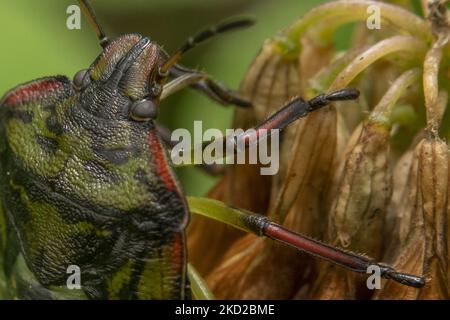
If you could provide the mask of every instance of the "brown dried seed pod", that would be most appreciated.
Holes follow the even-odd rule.
[[[377,260],[381,256],[382,240],[381,236],[384,218],[391,192],[391,175],[388,167],[389,147],[389,129],[373,123],[366,123],[361,130],[356,130],[355,135],[359,137],[354,145],[349,145],[343,172],[338,182],[338,193],[329,217],[328,236],[328,241],[344,248],[349,248],[353,251],[364,251]],[[365,278],[349,273],[336,266],[331,266],[325,263],[321,263],[319,276],[312,294],[314,299],[344,299],[367,298],[369,292],[365,290]]]
[[[409,175],[411,182],[409,196],[399,203],[397,209],[402,211],[402,219],[399,226],[400,234],[400,240],[397,247],[392,249],[396,251],[391,262],[393,267],[403,272],[415,274],[425,274],[428,278],[427,284],[421,289],[416,289],[403,286],[390,282],[385,283],[384,287],[376,294],[375,298],[380,299],[448,299],[449,295],[447,275],[448,269],[448,260],[447,245],[448,237],[446,228],[448,213],[449,159],[449,153],[447,144],[438,138],[428,137],[420,142],[415,149],[412,164]]]
[[[300,94],[300,81],[298,73],[298,57],[285,57],[279,53],[269,40],[267,40],[247,72],[241,87],[241,93],[244,98],[252,102],[254,106],[255,118],[259,123],[280,108],[284,103],[293,97]]]
[[[330,218],[330,233],[336,236],[337,244],[345,248],[351,246],[354,251],[364,251],[374,258],[379,258],[381,247],[380,235],[382,228],[382,223],[392,189],[391,182],[391,176],[389,168],[389,128],[373,123],[369,123],[364,125],[359,135],[356,145],[352,146],[347,155],[343,174],[339,182],[339,194],[335,199],[334,211]]]
[[[285,246],[277,244],[270,240],[258,238],[252,235],[248,235],[235,242],[230,250],[224,257],[221,263],[207,279],[208,284],[218,299],[291,299],[298,288],[298,284],[303,282],[304,272],[301,268],[301,253]]]
[[[380,259],[383,242],[382,235],[384,220],[392,190],[392,178],[389,164],[390,150],[389,142],[391,125],[389,119],[393,107],[409,86],[419,78],[420,73],[419,69],[412,69],[399,76],[374,109],[368,120],[355,130],[348,144],[343,163],[336,172],[334,183],[337,187],[330,212],[327,231],[327,241],[336,245],[358,252],[365,251],[371,258]],[[336,267],[322,264],[319,279],[316,283],[312,293],[315,298],[328,298],[332,297],[336,299],[355,298],[365,298],[371,295],[365,288],[365,282],[362,278],[344,272]],[[335,286],[336,290],[330,291],[330,283]],[[343,286],[338,286],[340,277]]]
[[[321,236],[321,218],[329,204],[324,199],[329,193],[327,189],[339,150],[345,140],[345,126],[340,127],[341,123],[335,109],[331,107],[314,113],[285,132],[282,142],[281,165],[281,172],[273,185],[269,212],[271,217],[284,223],[292,229],[302,231],[311,235]],[[214,273],[210,274],[208,280],[219,298],[264,298],[283,299],[291,297],[296,288],[304,281],[305,267],[312,264],[303,264],[299,257],[294,257],[291,250],[280,247],[270,242],[246,236],[232,246]],[[303,49],[299,65],[298,58],[289,53],[283,55],[280,50],[290,50],[292,44],[296,45],[298,39],[320,14],[333,16],[333,11],[337,10],[345,16],[344,10],[351,6],[358,9],[358,21],[366,12],[366,1],[341,1],[323,7],[295,24],[286,32],[280,36],[280,42],[275,45],[268,41],[250,69],[242,88],[245,95],[256,103],[254,116],[259,122],[282,105],[284,101],[277,102],[285,94],[289,95],[291,84],[296,83],[292,92],[300,93],[305,84],[300,78],[314,75],[315,63],[307,64],[301,63],[308,57],[314,60],[315,47]],[[379,3],[383,6],[385,21],[394,23],[414,36],[393,37],[379,42],[349,66],[335,80],[331,89],[338,89],[347,85],[370,64],[392,52],[406,52],[413,53],[415,59],[421,57],[426,48],[426,42],[417,39],[429,40],[429,35],[422,20],[412,15],[408,16],[406,11]],[[327,22],[323,19],[315,34],[328,33]],[[352,296],[359,296],[356,287],[344,286]],[[291,79],[292,65],[298,65],[300,72]],[[331,26],[351,19],[340,19],[338,15]],[[341,234],[353,230],[339,230]],[[308,46],[308,42],[304,40],[301,45]],[[302,287],[301,292],[307,291],[307,287]],[[339,277],[330,280],[335,283]],[[284,78],[280,70],[285,70]],[[320,65],[319,59],[313,61]],[[354,233],[352,239],[358,237]]]
[[[415,172],[411,170],[413,163],[416,159],[414,156],[414,150],[409,150],[399,159],[394,169],[393,180],[393,192],[390,204],[386,215],[384,233],[384,242],[385,252],[384,259],[391,261],[391,254],[395,253],[395,249],[403,243],[406,237],[406,236],[399,227],[400,222],[408,220],[410,216],[404,217],[405,211],[400,210],[403,201],[410,201],[409,196],[412,188],[416,187],[415,183],[416,179],[414,175]]]
[[[270,206],[269,213],[274,219],[285,221],[285,225],[299,232],[303,232],[313,236],[318,236],[321,222],[320,216],[320,209],[323,203],[324,192],[331,176],[331,171],[334,160],[337,142],[337,113],[335,107],[331,107],[315,112],[299,123],[286,176],[280,190],[276,195]]]
[[[295,127],[287,133],[290,139],[283,140],[281,158],[281,171],[277,178],[282,179],[282,183],[274,183],[269,211],[273,218],[283,221],[289,211],[293,208],[297,195],[302,196],[303,191],[317,194],[321,192],[328,178],[332,166],[337,144],[338,116],[335,108],[332,104],[330,107],[319,110],[309,115],[303,120],[298,122]],[[308,88],[312,85],[321,86],[329,84],[325,81],[343,68],[344,63],[340,60],[333,64],[333,68],[327,67],[324,72],[318,73],[319,69],[324,66],[329,59],[329,54],[325,54],[322,49],[315,46],[313,42],[306,39],[303,42],[299,73],[312,76],[317,74],[317,81],[312,80],[304,83]],[[311,98],[312,90],[306,90],[308,95],[306,98]],[[311,60],[316,61],[313,68],[309,66]],[[295,216],[303,216],[296,211]],[[312,231],[307,228],[301,232]]]

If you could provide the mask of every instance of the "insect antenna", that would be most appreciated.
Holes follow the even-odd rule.
[[[100,24],[97,19],[93,9],[88,0],[79,0],[80,5],[81,9],[87,18],[90,24],[93,28],[99,40],[101,46],[104,48],[108,45],[109,41],[109,40]]]
[[[202,43],[217,35],[231,31],[251,26],[256,22],[252,19],[248,18],[237,18],[230,21],[223,22],[217,25],[208,28],[200,32],[196,35],[188,39],[160,68],[160,74],[163,78],[166,76],[170,68],[174,66],[183,56],[186,52],[196,47],[197,45]]]

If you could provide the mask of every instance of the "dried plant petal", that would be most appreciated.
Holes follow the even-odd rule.
[[[297,57],[286,57],[276,50],[270,41],[266,41],[260,52],[250,67],[241,86],[241,93],[244,98],[252,102],[254,105],[255,118],[258,122],[262,121],[281,107],[286,102],[290,99],[300,94],[300,81],[298,73],[298,61]]]
[[[292,229],[356,251],[362,251],[393,264],[396,269],[418,275],[424,273],[431,279],[423,289],[417,290],[386,282],[375,298],[394,298],[423,299],[448,297],[450,257],[447,252],[450,241],[448,235],[449,197],[448,146],[438,138],[439,122],[444,112],[448,96],[438,85],[438,76],[450,51],[448,46],[444,46],[447,33],[443,20],[438,21],[441,28],[436,28],[436,19],[428,25],[426,21],[405,9],[378,1],[360,0],[341,0],[327,3],[314,9],[275,37],[266,42],[248,72],[241,88],[244,97],[255,102],[254,110],[237,112],[235,125],[246,119],[254,124],[262,121],[294,96],[301,95],[308,99],[319,93],[340,89],[349,85],[358,77],[362,93],[359,106],[348,112],[335,109],[338,103],[314,113],[285,130],[282,135],[280,173],[262,185],[249,168],[232,167],[213,195],[230,203],[238,203],[235,193],[244,194],[253,182],[259,183],[257,194],[238,206],[258,206],[257,202],[262,200],[262,211],[253,208]],[[224,243],[208,241],[220,227],[204,223],[195,230],[198,244],[202,228],[207,228],[210,236],[206,242],[223,251],[204,265],[216,266],[206,279],[218,298],[235,299],[278,299],[301,298],[340,299],[370,298],[372,293],[367,290],[364,276],[352,274],[328,263],[319,263],[296,251],[253,236],[245,236],[230,245],[230,233],[217,232]],[[375,31],[361,30],[352,49],[330,63],[332,36],[338,27],[348,22],[366,23],[368,6],[373,4],[381,8],[383,29]],[[391,128],[390,113],[396,102],[403,95],[410,96],[403,100],[418,117],[414,129],[401,131],[409,123],[393,126],[402,134],[394,136],[405,140],[401,146],[390,151]],[[419,70],[406,71],[393,85],[392,80],[402,71],[424,64],[424,92],[428,122],[428,129],[420,132],[419,122],[423,117],[422,94],[418,89]],[[401,157],[411,138],[404,139],[404,135],[414,136],[419,131],[418,144]],[[398,161],[391,206],[391,165]],[[381,96],[381,101],[372,111],[369,119],[361,124],[362,117]],[[411,3],[405,0],[395,0],[396,4],[409,8]],[[403,76],[402,89],[396,86]],[[198,249],[209,250],[204,243]],[[197,251],[197,259],[201,259],[201,251]],[[349,139],[348,128],[354,132]],[[409,92],[405,89],[414,83]],[[221,253],[228,247],[226,254]]]
[[[365,251],[371,258],[380,259],[383,243],[382,234],[384,221],[392,189],[392,181],[389,163],[390,114],[397,101],[411,84],[418,80],[420,72],[417,68],[401,74],[375,108],[369,118],[363,125],[356,129],[347,147],[342,167],[337,171],[335,182],[337,188],[329,217],[327,242],[358,252]],[[313,290],[313,297],[321,299],[331,297],[335,299],[360,298],[371,295],[364,287],[365,282],[361,278],[344,272],[335,266],[331,266],[321,263],[319,277]],[[330,290],[331,285],[336,290]],[[341,286],[338,285],[341,280]]]
[[[448,299],[449,295],[447,275],[448,268],[447,237],[446,225],[448,214],[447,209],[449,178],[449,153],[447,143],[435,138],[426,138],[419,143],[415,150],[414,157],[409,175],[411,179],[417,178],[412,184],[408,198],[397,208],[403,212],[403,218],[400,222],[400,227],[403,231],[395,256],[391,263],[396,269],[415,274],[425,274],[428,278],[426,286],[421,289],[407,288],[388,281],[376,295],[376,299]]]
[[[415,171],[411,170],[413,163],[416,159],[413,150],[409,150],[401,157],[395,167],[393,177],[393,192],[390,205],[387,214],[386,213],[384,236],[384,245],[386,249],[385,259],[392,262],[390,253],[393,253],[398,246],[403,244],[406,238],[407,232],[405,232],[404,228],[398,228],[396,231],[396,226],[399,226],[401,221],[405,225],[409,225],[409,221],[410,215],[405,215],[406,212],[400,209],[404,201],[413,201],[409,197],[412,188],[417,188],[416,184],[415,184],[417,177],[413,175]]]
[[[339,192],[335,203],[334,214],[331,218],[330,226],[335,226],[339,246],[348,247],[353,243],[352,250],[358,251],[365,250],[371,257],[378,258],[380,254],[381,244],[380,234],[383,220],[383,213],[386,209],[391,190],[391,179],[388,167],[389,147],[389,128],[372,123],[368,123],[363,128],[359,136],[357,144],[353,147],[346,158],[346,164],[344,168],[344,174],[341,178]]]
[[[295,250],[282,245],[276,244],[269,240],[255,237],[256,236],[248,235],[237,241],[225,256],[222,262],[207,279],[208,284],[218,299],[291,299],[295,293],[304,276],[300,268],[302,260],[300,259],[303,255]]]
[[[377,259],[381,256],[382,241],[381,237],[385,212],[390,198],[391,188],[391,177],[388,165],[389,149],[389,132],[388,128],[369,122],[360,130],[356,130],[357,140],[356,145],[350,145],[342,175],[338,182],[339,188],[330,217],[327,241],[345,248],[349,248],[353,251],[363,251],[368,253],[373,258]],[[316,287],[313,297],[317,299],[353,299],[361,297],[365,282],[362,278],[343,271],[339,267],[321,263],[321,275],[316,283]]]

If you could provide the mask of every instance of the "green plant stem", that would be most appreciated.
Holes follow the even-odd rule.
[[[418,68],[412,69],[405,72],[396,79],[389,89],[384,95],[380,101],[375,107],[372,112],[369,118],[369,122],[375,122],[375,123],[390,127],[390,116],[394,107],[399,99],[403,96],[408,88],[416,82],[420,78],[421,74],[421,70]]]
[[[215,298],[213,294],[209,289],[205,281],[199,274],[195,268],[190,264],[188,264],[188,276],[190,280],[193,297],[197,300],[214,300]]]
[[[301,45],[299,40],[304,33],[312,26],[323,21],[333,21],[336,19],[342,23],[355,22],[366,22],[369,16],[367,12],[368,6],[375,5],[380,7],[382,23],[386,23],[395,27],[420,39],[426,43],[430,43],[433,38],[430,30],[425,20],[410,12],[398,6],[376,1],[354,0],[342,0],[328,3],[318,7],[312,10],[273,39],[274,46],[283,53],[289,55],[293,55],[298,53]],[[330,23],[329,26],[322,24],[322,27],[334,30],[340,25],[336,23]],[[330,34],[331,30],[324,29],[316,34]]]
[[[351,49],[341,56],[333,61],[332,63],[324,68],[316,74],[313,78],[308,81],[309,89],[310,90],[306,92],[308,97],[312,97],[317,95],[325,91],[330,87],[332,83],[341,71],[357,57],[367,50],[369,46],[358,48],[353,48]]]
[[[389,54],[402,51],[411,53],[413,57],[420,57],[425,55],[427,47],[422,41],[410,36],[395,36],[390,38],[380,41],[355,58],[336,78],[329,89],[330,92],[339,89],[346,87],[352,80],[373,63]]]

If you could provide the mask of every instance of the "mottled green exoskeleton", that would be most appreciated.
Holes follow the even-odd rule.
[[[72,82],[64,76],[42,78],[17,87],[5,95],[0,102],[0,297],[24,299],[187,299],[191,296],[185,240],[185,233],[190,211],[212,217],[250,232],[276,239],[359,272],[365,272],[368,266],[374,264],[368,259],[320,243],[282,228],[263,217],[223,206],[219,203],[205,199],[191,199],[191,211],[171,167],[171,163],[155,122],[159,101],[182,88],[191,86],[219,102],[246,107],[250,105],[203,74],[180,67],[177,63],[184,52],[215,34],[251,24],[248,20],[237,20],[206,31],[191,39],[172,56],[167,55],[158,44],[138,34],[128,34],[109,41],[96,21],[87,2],[79,1],[92,22],[103,47],[101,54],[88,69],[77,73]],[[255,129],[283,128],[293,121],[335,100],[357,99],[358,91],[344,88],[337,92],[321,95],[309,101],[295,99]],[[400,274],[381,264],[382,276],[418,287],[424,283],[421,278]],[[73,265],[80,270],[81,290],[71,290],[67,285]],[[192,271],[192,288],[203,288],[200,278]],[[248,142],[250,138],[244,135],[236,138]],[[208,213],[208,208],[215,208],[215,213]]]

